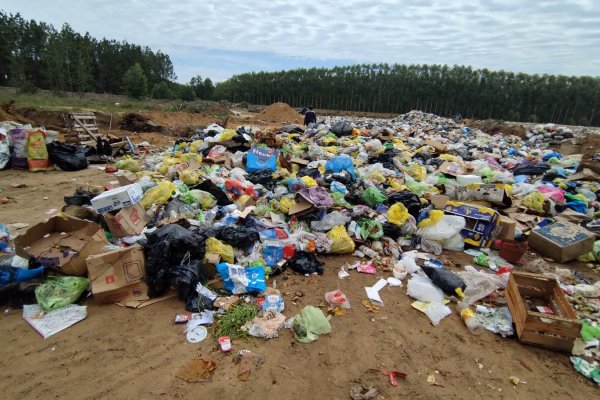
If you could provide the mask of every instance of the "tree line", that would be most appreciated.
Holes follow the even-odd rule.
[[[24,19],[20,14],[8,14],[0,10],[0,86],[14,86],[23,92],[34,93],[38,88],[59,92],[92,92],[118,94],[125,94],[137,98],[148,96],[167,99],[180,98],[186,100],[193,100],[197,97],[212,97],[213,83],[208,79],[203,80],[197,75],[189,84],[183,85],[175,82],[176,77],[172,63],[168,55],[160,51],[153,51],[148,47],[121,41],[94,38],[87,33],[83,34],[74,31],[67,23],[59,30],[47,23]]]
[[[402,113],[417,109],[451,117],[459,113],[464,117],[484,119],[489,118],[517,121],[542,122],[600,126],[600,78],[588,76],[541,75],[477,69],[468,66],[376,64],[364,64],[330,68],[304,68],[275,72],[254,72],[235,75],[229,79],[216,85],[215,97],[235,102],[247,102],[255,104],[268,104],[281,101],[296,107],[312,106],[325,109],[394,113]]]

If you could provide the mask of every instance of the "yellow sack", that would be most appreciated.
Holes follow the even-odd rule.
[[[440,160],[441,159],[450,162],[461,162],[462,160],[462,159],[456,156],[448,154],[443,154],[439,155]]]
[[[336,155],[338,152],[338,147],[336,146],[328,146],[324,147],[321,147],[322,150],[333,154]]]
[[[157,168],[157,172],[162,175],[166,175],[168,171],[171,166],[176,165],[182,163],[182,160],[178,157],[171,157],[167,156],[163,159],[161,167]]]
[[[303,177],[299,179],[308,187],[314,187],[318,186],[317,182],[312,177],[308,176],[303,176]]]
[[[420,222],[419,221],[418,227],[421,228],[433,225],[442,219],[445,213],[441,210],[431,210],[429,213],[429,217],[424,219]]]
[[[345,227],[342,225],[338,225],[333,228],[327,233],[328,238],[333,241],[331,248],[330,253],[343,254],[351,253],[355,250],[355,245],[353,241],[347,232]]]
[[[545,214],[544,205],[546,198],[544,195],[539,192],[534,192],[527,195],[523,198],[522,204],[532,211],[535,211],[541,214]]]
[[[144,193],[144,195],[140,201],[140,203],[145,209],[149,209],[153,204],[163,204],[167,202],[171,197],[172,193],[176,190],[175,184],[167,180],[163,180],[156,186],[151,188]]]
[[[280,211],[286,214],[290,213],[289,212],[290,207],[291,207],[296,204],[295,200],[287,198],[288,197],[283,197],[279,200],[278,205],[278,207]]]
[[[409,217],[408,209],[401,203],[397,203],[392,205],[387,212],[388,221],[396,225],[401,226],[405,224]]]
[[[199,180],[199,174],[196,172],[189,170],[185,170],[180,172],[179,173],[179,177],[182,182],[189,186],[195,185],[198,184]]]
[[[236,135],[237,135],[235,131],[231,129],[225,129],[220,136],[218,141],[220,142],[224,142],[232,140]]]
[[[425,180],[427,173],[427,171],[425,167],[417,163],[413,163],[409,165],[409,166],[405,172],[406,172],[417,181],[421,181]]]
[[[201,140],[195,140],[197,141],[193,141],[190,145],[190,152],[193,153],[200,153],[199,148],[204,142]]]
[[[234,263],[234,250],[232,246],[224,243],[217,239],[213,237],[209,237],[206,241],[206,253],[217,253],[221,256],[222,260],[228,263]]]
[[[392,177],[388,178],[388,183],[393,189],[398,190],[402,190],[406,187],[397,179],[393,178],[390,178]]]

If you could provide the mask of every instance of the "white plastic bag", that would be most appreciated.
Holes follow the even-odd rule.
[[[430,320],[434,326],[438,326],[442,319],[446,317],[451,314],[451,309],[442,303],[441,302],[433,301],[427,307],[424,312]]]
[[[444,298],[444,294],[442,290],[435,285],[429,278],[419,275],[415,275],[408,281],[407,294],[411,297],[424,302],[442,302]]]
[[[460,233],[457,233],[446,240],[442,242],[442,245],[443,249],[455,251],[463,251],[464,249],[464,240]]]
[[[443,241],[448,239],[460,232],[466,225],[465,217],[449,215],[444,215],[442,219],[432,225],[420,228],[417,233],[422,239],[438,241]]]

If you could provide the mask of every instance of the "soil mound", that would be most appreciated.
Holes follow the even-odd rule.
[[[271,105],[267,107],[259,113],[256,117],[257,120],[261,120],[271,122],[281,123],[288,122],[294,122],[299,123],[302,119],[302,115],[285,103],[279,102]]]

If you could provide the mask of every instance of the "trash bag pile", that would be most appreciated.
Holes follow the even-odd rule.
[[[548,125],[532,128],[527,136],[491,135],[436,115],[413,111],[393,119],[327,117],[308,128],[287,126],[255,141],[255,131],[241,127],[236,130],[214,124],[160,152],[116,163],[130,175],[125,185],[94,193],[81,205],[95,215],[91,227],[82,227],[91,238],[97,226],[110,239],[96,238],[101,245],[90,246],[82,275],[88,275],[94,297],[105,303],[117,302],[137,308],[175,292],[185,304],[187,312],[229,312],[244,297],[258,308],[274,302],[278,313],[284,312],[284,298],[268,284],[280,274],[320,275],[326,271],[323,255],[354,255],[357,263],[342,266],[338,274],[341,280],[351,272],[391,276],[365,288],[370,304],[383,303],[379,292],[384,286],[399,287],[407,279],[408,295],[416,300],[413,307],[427,315],[436,326],[453,311],[447,305],[449,298],[461,305],[460,313],[470,331],[479,333],[478,326],[503,335],[514,335],[506,302],[487,302],[487,311],[473,307],[507,287],[511,273],[523,267],[528,249],[562,264],[579,258],[595,268],[600,260],[600,243],[595,240],[600,227],[600,174],[580,166],[581,155],[568,153],[547,145],[556,140],[578,137],[570,130]],[[298,339],[307,342],[332,331],[321,310],[310,308],[276,328],[292,326]],[[580,316],[596,327],[600,319],[598,297],[580,295],[582,283],[597,291],[599,283],[583,282],[581,276],[573,275],[557,279],[563,289],[571,288],[570,302],[583,302],[590,312]],[[118,266],[123,259],[137,259],[139,279],[105,284],[105,272],[92,261],[103,257]],[[453,252],[467,253],[478,268],[452,269],[447,256]],[[66,260],[45,263],[45,267],[65,271]],[[343,315],[345,310],[332,304],[331,315]],[[257,325],[243,332],[264,332],[264,325]],[[249,312],[249,324],[265,322]],[[19,256],[29,255],[22,246]]]

